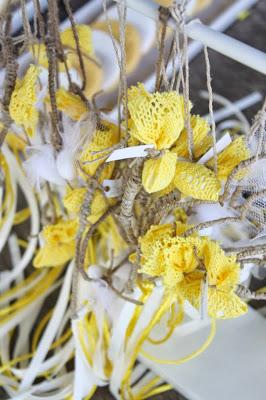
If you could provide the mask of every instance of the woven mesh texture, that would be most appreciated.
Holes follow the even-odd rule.
[[[184,102],[182,97],[175,92],[167,92],[161,93],[157,92],[153,94],[148,93],[142,84],[137,85],[139,86],[131,87],[128,92],[128,107],[132,123],[130,134],[144,144],[154,144],[157,149],[167,149],[172,146],[179,136],[184,126]]]
[[[14,120],[16,124],[24,126],[28,133],[28,134],[33,135],[35,129],[38,121],[38,112],[35,107],[37,101],[36,86],[39,70],[37,66],[31,65],[28,69],[23,79],[21,80],[17,79],[16,85],[15,89],[12,94],[9,108],[10,116]]]
[[[215,176],[213,172],[207,168],[199,164],[191,163],[183,161],[178,161],[176,165],[176,171],[174,181],[176,188],[180,190],[182,194],[186,196],[190,196],[196,199],[216,201],[218,200],[219,194],[221,187],[219,180]]]

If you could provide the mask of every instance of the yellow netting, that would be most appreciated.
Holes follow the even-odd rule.
[[[37,66],[31,65],[28,69],[23,79],[22,80],[18,79],[17,80],[15,89],[12,94],[9,109],[10,115],[16,124],[21,125],[26,129],[27,132],[31,137],[34,133],[37,125],[38,119],[38,112],[35,106],[37,99],[36,87],[39,70]]]
[[[212,139],[209,135],[207,138],[208,131],[209,133],[210,128],[206,120],[197,115],[193,115],[190,121],[193,132],[194,144],[194,154],[197,158],[210,147],[212,143]],[[187,158],[189,157],[188,146],[188,135],[186,129],[184,129],[181,134],[174,146],[171,150],[175,152],[178,156]]]
[[[237,317],[247,312],[247,306],[234,292],[236,286],[239,282],[240,272],[240,267],[235,257],[226,256],[224,252],[220,247],[218,243],[211,241],[207,239],[203,239],[201,248],[197,248],[198,254],[202,260],[202,262],[207,271],[208,285],[208,313],[210,317],[217,318],[232,318]],[[201,294],[201,283],[205,273],[201,271],[194,271],[185,276],[178,286],[178,293],[190,302],[194,307],[198,308],[200,304]]]
[[[68,191],[63,200],[64,206],[70,215],[77,216],[79,212],[85,196],[87,189],[85,188],[76,188]],[[95,223],[102,215],[107,209],[108,205],[103,196],[99,191],[96,191],[91,204],[91,210],[90,215],[87,222]]]
[[[176,171],[174,181],[176,188],[180,190],[182,194],[186,196],[190,196],[196,199],[216,201],[218,200],[219,195],[221,187],[219,180],[216,178],[214,173],[210,170],[202,165],[183,161],[178,161],[176,165]]]
[[[130,134],[141,142],[147,144],[154,144],[157,149],[166,149],[170,148],[179,136],[184,126],[184,102],[183,97],[178,95],[177,92],[168,92],[160,93],[158,92],[151,94],[147,92],[142,84],[138,84],[140,85],[131,87],[128,92],[128,107],[132,123]]]
[[[250,157],[250,153],[246,145],[243,136],[236,139],[220,153],[218,155],[218,178],[221,180],[225,180],[229,176],[232,171],[240,162],[249,158]],[[207,166],[213,167],[213,158],[207,164]]]
[[[87,147],[82,153],[80,160],[83,164],[83,168],[86,173],[93,176],[95,172],[100,165],[105,162],[104,156],[106,156],[110,153],[108,151],[104,152],[104,151],[99,154],[92,154],[92,152],[107,149],[112,146],[119,142],[119,134],[118,127],[113,124],[107,122],[103,122],[104,126],[104,130],[98,130],[96,131],[93,139]],[[104,172],[104,179],[108,179],[111,175],[114,167],[114,163],[107,163]],[[86,164],[87,160],[91,163]],[[91,161],[96,160],[93,162]]]

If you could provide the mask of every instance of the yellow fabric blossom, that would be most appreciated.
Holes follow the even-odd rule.
[[[236,139],[229,145],[220,153],[219,152],[217,160],[218,162],[218,177],[221,181],[227,179],[230,174],[235,167],[242,161],[247,160],[250,156],[250,152],[245,143],[245,140],[242,136]],[[212,158],[206,165],[213,167],[214,162]]]
[[[212,140],[211,136],[206,136],[210,130],[209,125],[206,120],[197,115],[193,115],[190,120],[190,124],[192,129],[194,142],[194,154],[196,158],[200,157],[203,154],[210,148],[212,144]],[[188,145],[188,137],[187,130],[184,128],[171,151],[175,152],[179,157],[189,158]]]
[[[130,88],[128,92],[128,107],[130,114],[130,132],[131,138],[145,144],[153,144],[157,150],[165,150],[157,158],[146,160],[144,164],[142,179],[143,186],[148,193],[152,193],[160,191],[166,188],[171,182],[175,173],[175,167],[177,156],[169,150],[178,138],[184,126],[184,104],[183,97],[179,96],[176,92],[166,92],[160,93],[158,92],[151,94],[147,92],[142,84]]]
[[[94,152],[100,151],[108,148],[118,143],[120,139],[118,127],[113,124],[103,121],[103,129],[96,131],[93,139],[82,153],[80,160],[83,166],[83,170],[88,174],[92,176],[94,175],[98,167],[105,162],[104,156],[106,156],[109,154],[108,149],[106,152],[104,151],[99,154],[91,154]],[[106,165],[101,176],[101,180],[110,178],[112,174],[114,166],[113,162],[109,163],[106,163]]]
[[[85,188],[77,188],[72,190],[68,190],[68,191],[63,200],[63,203],[70,216],[77,216],[79,212],[85,196],[87,189]],[[96,222],[103,214],[107,209],[108,205],[102,194],[97,190],[91,204],[91,212],[88,218],[88,222],[92,223],[92,224]]]
[[[67,116],[74,120],[80,120],[83,115],[88,111],[86,105],[80,98],[80,97],[74,94],[69,92],[62,88],[61,88],[57,90],[56,94],[56,98],[57,106],[59,110],[64,112]]]
[[[42,234],[44,241],[44,246],[38,250],[37,254],[34,259],[33,262],[34,267],[38,268],[45,267],[56,267],[61,265],[65,263],[74,257],[75,249],[75,237],[77,232],[78,226],[77,220],[71,220],[67,221],[61,221],[56,224],[47,226],[43,229]]]
[[[10,115],[16,124],[23,126],[27,133],[31,136],[35,133],[36,128],[38,121],[38,112],[35,106],[37,101],[37,89],[36,87],[39,70],[35,65],[30,65],[23,79],[17,79],[15,89],[12,94],[9,109]]]
[[[145,189],[148,193],[152,193],[157,192],[163,189],[169,185],[175,176],[177,155],[167,150],[163,155],[157,158],[151,159],[145,161],[143,170],[142,175],[142,182]]]
[[[208,313],[210,317],[217,318],[232,318],[237,317],[247,312],[247,306],[234,292],[235,288],[239,281],[240,268],[235,257],[228,257],[220,247],[218,243],[206,239],[202,239],[203,245],[201,253],[202,263],[206,269],[208,282]],[[193,305],[198,308],[200,303],[201,292],[201,283],[205,275],[204,271],[199,271],[197,270],[185,276],[178,286],[178,293],[188,300]]]
[[[169,290],[173,289],[183,278],[184,274],[192,271],[197,267],[198,263],[195,253],[194,248],[197,243],[198,239],[192,236],[187,238],[176,236],[177,234],[175,227],[171,224],[164,224],[166,225],[152,227],[143,238],[140,239],[141,255],[141,272],[154,277],[162,277],[165,287]],[[178,235],[188,228],[184,224],[180,223],[178,225]]]
[[[137,85],[139,86],[132,86],[128,92],[128,107],[130,114],[132,124],[131,127],[130,134],[144,144],[154,144],[157,150],[168,149],[172,146],[179,136],[184,126],[184,106],[183,97],[178,95],[176,92],[166,92],[160,93],[158,92],[151,94],[147,92],[142,84]]]
[[[183,195],[187,196],[191,196],[192,198],[204,200],[217,201],[218,199],[221,188],[221,185],[219,181],[216,177],[213,171],[200,164],[193,163],[182,161],[177,161],[175,174],[174,181],[175,187],[180,190]]]

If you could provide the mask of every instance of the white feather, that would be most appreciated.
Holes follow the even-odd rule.
[[[76,161],[80,155],[80,150],[81,152],[83,146],[90,141],[92,137],[95,130],[95,124],[94,117],[93,119],[90,114],[87,115],[77,122],[73,122],[65,117],[63,119],[63,125],[64,129],[61,134],[62,140],[62,149],[58,154],[56,160],[56,166],[59,173],[63,178],[70,181],[76,178],[77,173],[76,170]]]
[[[25,170],[29,180],[33,186],[34,186],[39,190],[42,183],[45,181],[60,185],[65,185],[64,179],[60,175],[56,167],[54,152],[52,145],[47,144],[29,147],[28,146],[28,151],[32,152],[31,156],[22,164]]]

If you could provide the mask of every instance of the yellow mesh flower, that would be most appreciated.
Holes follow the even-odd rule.
[[[83,168],[86,173],[93,176],[100,165],[106,161],[102,157],[109,155],[108,151],[97,154],[92,154],[92,152],[107,149],[112,146],[118,143],[120,138],[119,135],[118,127],[113,124],[103,121],[104,129],[96,131],[93,139],[82,153],[80,160],[83,164]],[[103,173],[104,179],[110,178],[112,174],[114,166],[113,162],[109,163],[106,163]],[[87,160],[91,163],[86,164]],[[100,161],[96,159],[101,158]],[[97,161],[90,162],[94,160]]]
[[[127,73],[130,74],[136,67],[140,60],[141,54],[140,50],[141,46],[141,38],[139,33],[135,26],[127,22],[125,29],[125,45],[126,63]],[[114,38],[119,42],[120,38],[119,29],[119,21],[115,20],[109,20]],[[106,32],[109,36],[109,27],[107,21],[96,21],[92,26],[93,29],[100,30]]]
[[[197,115],[193,115],[190,120],[191,126],[193,132],[194,144],[194,153],[197,157],[201,155],[203,150],[202,149],[202,145],[203,143],[206,151],[211,146],[212,142],[212,137],[207,137],[208,131],[209,133],[210,128],[206,120]],[[189,157],[188,146],[188,135],[186,129],[181,132],[180,136],[171,151],[174,151],[178,156],[187,158]],[[208,144],[208,148],[206,148],[207,146]]]
[[[191,196],[192,198],[204,200],[217,201],[219,196],[219,193],[221,188],[221,184],[212,171],[202,165],[183,161],[177,161],[176,166],[176,170],[175,174],[174,181],[176,188],[180,190],[183,195],[187,196]]]
[[[174,177],[176,168],[177,155],[169,151],[167,151],[162,155],[157,158],[151,159],[145,161],[143,170],[142,175],[142,182],[145,189],[148,193],[152,193],[157,192],[166,188],[170,184]]]
[[[220,153],[218,155],[218,178],[221,180],[225,180],[229,176],[232,171],[240,162],[245,160],[249,158],[250,154],[249,150],[246,145],[243,136],[236,139]],[[213,167],[213,158],[207,164],[207,166]]]
[[[178,138],[184,126],[184,104],[183,97],[179,96],[176,92],[165,92],[161,93],[157,92],[153,94],[148,93],[142,84],[137,85],[139,86],[132,86],[128,92],[128,107],[132,123],[130,134],[144,144],[154,144],[158,150],[169,149]]]
[[[33,265],[37,268],[46,267],[54,267],[59,266],[65,263],[74,257],[75,249],[75,237],[77,232],[78,226],[77,220],[71,220],[67,221],[62,221],[56,224],[47,226],[43,229],[42,234],[45,242],[43,247],[39,249],[33,261]]]
[[[29,135],[31,136],[34,134],[38,121],[38,112],[35,106],[37,99],[36,87],[39,70],[37,66],[31,65],[28,69],[23,79],[17,79],[15,89],[12,94],[9,109],[10,115],[11,117],[17,125],[22,125]]]
[[[144,237],[140,239],[141,253],[141,272],[154,277],[162,277],[165,287],[169,290],[173,289],[183,278],[185,273],[191,272],[197,267],[198,263],[194,249],[198,242],[198,238],[192,236],[187,238],[177,236],[177,230],[179,234],[188,228],[185,225],[179,222],[176,230],[173,224],[167,224],[160,226],[153,226]]]
[[[232,318],[237,317],[247,312],[247,306],[234,292],[235,288],[239,281],[240,268],[238,263],[236,263],[236,258],[231,256],[229,258],[220,247],[218,243],[202,238],[202,247],[200,252],[200,256],[207,272],[208,284],[208,315],[214,318]],[[194,306],[198,308],[200,303],[201,292],[201,282],[204,277],[204,271],[195,271],[185,276],[184,280],[178,285],[178,293],[190,302]]]
[[[80,120],[82,116],[83,115],[88,111],[86,106],[84,102],[80,99],[80,97],[74,94],[69,92],[62,88],[61,87],[58,91],[57,89],[56,96],[57,106],[59,110],[64,112],[67,116],[74,120]]]
[[[63,200],[64,206],[70,215],[77,215],[79,212],[85,196],[87,189],[85,188],[77,188],[72,190],[68,190],[68,191]],[[96,192],[93,199],[91,205],[91,212],[88,221],[93,224],[100,218],[107,209],[108,205],[103,196],[99,191]]]

